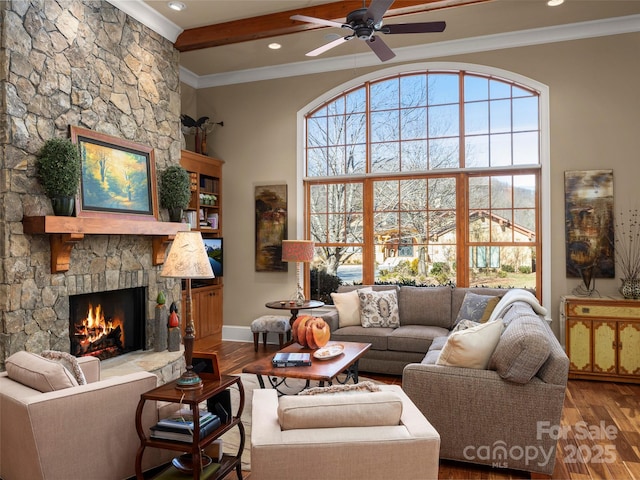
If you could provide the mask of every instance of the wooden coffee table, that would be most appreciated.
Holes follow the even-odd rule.
[[[304,352],[311,353],[312,366],[280,367],[272,367],[273,354],[245,366],[242,372],[256,374],[261,388],[265,388],[264,377],[266,376],[272,387],[277,390],[280,395],[284,393],[278,388],[289,378],[301,379],[306,380],[304,388],[308,388],[311,381],[318,381],[321,387],[326,383],[330,385],[335,381],[343,384],[352,379],[354,383],[358,383],[358,361],[372,345],[368,343],[330,341],[327,345],[340,344],[344,346],[343,353],[333,358],[322,360],[313,357],[313,350],[303,347],[296,343],[290,344],[279,352],[294,353]],[[341,379],[336,378],[340,373],[345,373],[347,378]]]

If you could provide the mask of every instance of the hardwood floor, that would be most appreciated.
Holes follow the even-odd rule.
[[[558,450],[554,472],[551,478],[576,480],[599,479],[640,479],[640,385],[590,381],[570,380],[566,394]],[[266,353],[262,346],[254,353],[253,343],[227,342],[223,341],[215,345],[196,347],[196,350],[217,351],[222,374],[238,374],[246,364],[277,351],[276,345],[269,345]],[[455,462],[441,461],[439,479],[514,479],[529,478],[526,473]],[[362,372],[362,375],[389,384],[401,384],[401,377],[380,375]],[[229,475],[228,480],[236,477]],[[247,472],[245,478],[251,478]]]

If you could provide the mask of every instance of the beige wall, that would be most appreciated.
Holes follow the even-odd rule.
[[[630,34],[443,58],[434,61],[461,62],[495,67],[529,77],[550,87],[550,192],[551,204],[551,236],[551,299],[544,299],[551,310],[557,332],[559,298],[578,285],[579,279],[565,278],[564,191],[564,170],[614,169],[615,211],[638,200],[638,179],[640,175],[640,92],[637,87],[640,76],[640,34]],[[296,219],[304,215],[296,210],[296,116],[299,109],[329,90],[375,69],[352,70],[197,90],[197,115],[213,115],[217,122],[223,119],[225,127],[215,131],[210,143],[214,155],[224,159],[224,208],[225,266],[224,315],[225,325],[247,326],[257,316],[266,313],[265,302],[289,296],[295,287],[295,273],[292,267],[288,273],[255,273],[254,268],[254,237],[253,188],[255,184],[286,183],[289,189],[289,238],[296,238]],[[620,281],[597,279],[596,286],[602,295],[615,293]]]

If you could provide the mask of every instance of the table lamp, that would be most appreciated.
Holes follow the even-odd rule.
[[[283,240],[282,245],[282,261],[287,262],[296,262],[296,273],[297,289],[292,299],[298,307],[305,303],[304,293],[300,281],[301,275],[301,263],[310,262],[313,260],[314,254],[314,242],[307,240]]]
[[[171,246],[160,275],[161,277],[180,278],[186,280],[186,305],[185,334],[183,339],[186,370],[177,381],[176,388],[183,390],[194,390],[202,387],[203,383],[199,376],[193,371],[192,360],[195,335],[195,330],[192,313],[191,279],[204,279],[215,278],[206,252],[201,233],[197,231],[182,231],[177,233]]]

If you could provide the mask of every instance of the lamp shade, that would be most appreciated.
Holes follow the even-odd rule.
[[[202,279],[213,278],[214,274],[205,249],[201,233],[197,231],[182,231],[177,233],[164,263],[160,276],[167,277],[189,279]]]
[[[312,262],[314,255],[314,242],[307,240],[283,240],[282,245],[282,261],[289,262]]]

